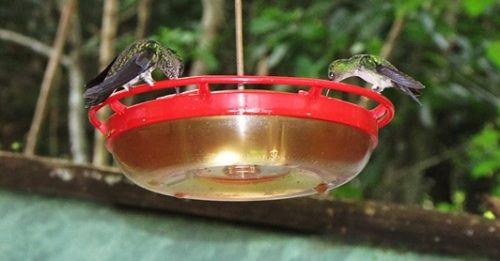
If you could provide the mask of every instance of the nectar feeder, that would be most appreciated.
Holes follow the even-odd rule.
[[[145,84],[137,86],[128,91],[117,92],[105,101],[89,110],[89,118],[94,127],[106,136],[106,145],[125,175],[141,187],[158,193],[182,198],[229,201],[271,200],[309,195],[330,190],[351,180],[364,168],[378,142],[378,131],[392,120],[395,108],[388,99],[378,93],[357,86],[324,80],[292,77],[262,76],[227,76],[197,76],[156,82],[153,88]],[[120,102],[121,99],[142,93],[189,85],[197,86],[196,90],[165,96],[128,106]],[[292,87],[303,87],[307,89],[296,93],[265,90],[237,90],[211,91],[211,85],[259,85],[263,86],[284,85]],[[365,97],[379,104],[372,109],[366,109],[354,103],[322,95],[323,90],[347,93]],[[97,111],[108,105],[114,113],[108,119],[102,120],[97,117]]]

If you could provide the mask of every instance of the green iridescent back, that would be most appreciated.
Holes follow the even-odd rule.
[[[161,56],[162,49],[164,49],[159,43],[153,40],[139,40],[128,47],[118,56],[116,60],[113,64],[108,73],[108,76],[112,75],[122,68],[130,59],[136,55],[149,49],[152,51],[153,55],[151,59],[152,64],[156,64]]]

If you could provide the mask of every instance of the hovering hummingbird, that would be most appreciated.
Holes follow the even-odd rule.
[[[122,87],[127,91],[133,85],[143,80],[152,87],[154,83],[151,73],[156,69],[161,70],[168,79],[175,79],[182,75],[183,71],[183,66],[182,59],[172,49],[161,46],[157,41],[151,40],[140,40],[133,43],[118,56],[101,72],[93,79],[86,84],[87,89],[84,94],[86,108],[99,104],[109,97],[113,92]]]
[[[421,104],[416,96],[420,95],[420,91],[425,87],[419,82],[399,70],[386,60],[378,56],[366,54],[359,54],[347,59],[341,59],[333,61],[329,66],[328,77],[334,81],[340,81],[353,76],[361,77],[363,80],[372,84],[372,90],[381,93],[385,88],[392,87],[396,87],[404,93],[408,95],[421,106]]]

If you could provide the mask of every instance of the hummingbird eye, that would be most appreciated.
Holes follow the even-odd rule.
[[[328,78],[331,80],[333,80],[335,76],[335,75],[331,70],[328,74]]]

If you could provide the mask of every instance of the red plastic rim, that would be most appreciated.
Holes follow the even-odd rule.
[[[129,91],[121,91],[114,94],[101,104],[92,107],[89,111],[89,119],[93,126],[106,136],[108,141],[123,132],[135,128],[164,121],[210,116],[231,115],[266,115],[295,117],[328,121],[348,125],[362,130],[370,135],[376,146],[378,139],[378,129],[383,127],[391,121],[394,115],[394,108],[391,102],[383,96],[369,89],[342,83],[318,79],[291,77],[269,76],[249,76],[216,75],[212,76],[197,76],[156,82],[152,87],[146,84],[135,86]],[[198,90],[162,97],[130,106],[125,105],[119,101],[127,97],[142,93],[164,89],[187,86],[196,85]],[[263,90],[237,90],[211,91],[209,86],[214,84],[235,85],[240,84],[263,85],[281,85],[309,87],[308,91],[301,91],[297,93]],[[376,107],[370,110],[353,103],[321,95],[324,89],[354,94],[368,98],[378,103]],[[97,112],[102,108],[109,105],[114,113],[104,122],[97,117]]]

